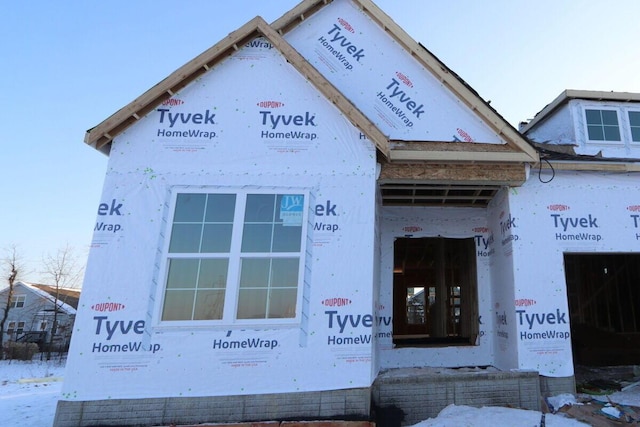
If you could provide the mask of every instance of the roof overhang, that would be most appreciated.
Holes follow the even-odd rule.
[[[579,99],[597,101],[624,102],[640,102],[640,93],[619,92],[592,91],[567,89],[560,94],[557,98],[547,105],[539,112],[535,116],[533,119],[523,126],[521,130],[523,134],[538,124],[543,121],[559,108],[573,99]]]

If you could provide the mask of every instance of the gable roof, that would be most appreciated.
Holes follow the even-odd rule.
[[[264,37],[306,78],[376,145],[377,149],[385,156],[389,157],[389,143],[383,133],[313,67],[275,31],[260,17],[256,17],[195,58],[184,65],[129,104],[86,133],[85,142],[97,149],[107,153],[114,138],[170,97],[220,62],[240,49],[248,42],[260,36]]]
[[[103,152],[108,154],[113,139],[160,104],[256,37],[265,37],[280,53],[357,127],[373,142],[378,150],[388,161],[405,162],[409,161],[438,162],[535,163],[539,160],[536,150],[500,115],[461,79],[425,48],[414,40],[370,0],[351,0],[362,10],[426,69],[431,73],[465,105],[506,142],[506,146],[501,145],[390,140],[381,130],[289,44],[282,36],[313,14],[330,4],[334,0],[304,0],[269,26],[262,18],[256,17],[198,56],[184,65],[136,99],[87,132],[85,136],[86,143]]]
[[[63,303],[77,310],[81,291],[77,289],[64,288],[60,288],[57,290],[58,296],[58,301]],[[38,289],[45,292],[51,296],[55,298],[56,292],[56,287],[42,284],[30,284]]]
[[[539,159],[536,149],[512,126],[485,101],[470,86],[429,51],[411,37],[384,12],[370,0],[351,0],[417,61],[434,76],[465,105],[470,109],[497,134],[507,142],[508,149],[498,146],[491,146],[487,144],[430,143],[428,147],[421,141],[410,141],[414,144],[407,144],[407,141],[391,140],[391,155],[387,160],[396,161],[457,161],[520,162],[537,163]],[[335,0],[304,0],[298,5],[271,24],[278,32],[285,34]],[[457,145],[463,146],[462,149],[453,147]]]
[[[68,314],[76,314],[80,294],[80,290],[64,288],[59,288],[57,305],[59,309]],[[42,298],[47,300],[53,304],[55,300],[56,289],[52,286],[40,284],[34,284],[21,281],[17,281],[14,285],[14,294],[15,296],[17,287],[21,287],[28,290]],[[7,290],[6,288],[1,291]]]

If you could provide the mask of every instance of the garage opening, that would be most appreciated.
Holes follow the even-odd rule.
[[[564,259],[571,327],[574,364],[590,366],[615,366],[640,364],[640,254],[576,254],[566,253]]]
[[[475,343],[478,331],[475,244],[474,239],[426,238],[396,238],[394,245],[393,314],[393,342],[397,346],[444,345],[466,345]]]

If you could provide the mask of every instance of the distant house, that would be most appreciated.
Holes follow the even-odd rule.
[[[63,288],[58,290],[54,287],[42,284],[33,284],[19,281],[15,283],[9,307],[9,313],[4,326],[4,342],[14,341],[21,342],[33,342],[38,344],[42,350],[50,341],[53,332],[53,346],[57,349],[64,349],[68,347],[74,323],[80,294],[80,290]],[[0,293],[0,309],[4,309],[10,289],[5,287]],[[57,314],[54,326],[54,316],[57,309]]]

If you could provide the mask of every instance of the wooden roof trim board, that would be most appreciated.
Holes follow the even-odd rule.
[[[466,151],[440,151],[422,150],[421,151],[392,149],[390,161],[404,161],[459,162],[505,162],[509,163],[520,162],[525,163],[533,161],[526,153],[516,152],[482,152],[474,151],[470,152]]]
[[[550,160],[547,162],[541,162],[540,166],[544,169],[560,170],[581,171],[617,172],[625,173],[628,172],[640,172],[640,163],[622,162],[607,162],[585,161],[574,161],[554,160]]]
[[[102,151],[108,152],[108,146],[115,137],[167,99],[213,67],[219,62],[232,54],[253,38],[260,36],[266,37],[298,71],[307,79],[355,125],[371,140],[385,157],[389,159],[389,144],[385,135],[294,49],[272,28],[260,17],[256,17],[218,43],[184,65],[129,104],[86,133],[84,142]]]
[[[352,0],[420,63],[435,76],[465,104],[473,111],[495,132],[507,141],[507,145],[516,150],[522,151],[526,162],[536,163],[540,160],[537,151],[523,138],[521,134],[474,92],[462,80],[437,58],[412,38],[385,13],[370,0]],[[283,34],[291,30],[299,23],[321,9],[324,5],[329,4],[333,0],[305,0],[299,4],[291,11],[272,23],[273,28]]]

